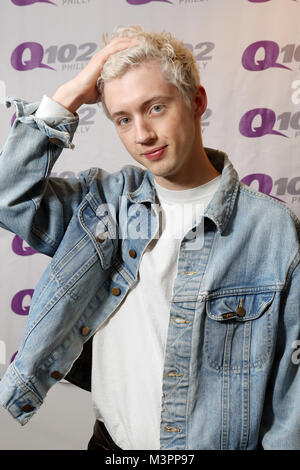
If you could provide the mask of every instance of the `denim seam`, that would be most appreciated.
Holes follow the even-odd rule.
[[[84,221],[83,214],[84,209],[89,205],[89,204],[88,200],[86,200],[78,212],[78,219],[81,226],[84,231],[89,237],[92,242],[98,256],[99,257],[102,269],[107,270],[110,264],[106,262],[105,257],[102,251],[93,234],[89,228],[86,225]],[[111,239],[109,238],[108,237],[109,243],[113,243]]]
[[[22,377],[15,364],[13,362],[12,365],[11,378],[14,378],[14,384],[18,391],[19,391],[20,388],[22,391],[22,395],[25,394],[29,393],[33,395],[37,400],[40,404],[44,401],[43,400],[33,389],[32,390],[28,384],[28,379],[25,383]],[[14,396],[11,403],[9,407],[17,400],[15,396]]]
[[[55,263],[52,268],[52,272],[56,275],[60,274],[59,273],[82,249],[88,244],[90,240],[88,234],[85,234],[66,254]]]
[[[76,275],[74,275],[68,283],[66,283],[58,290],[56,295],[50,301],[45,307],[45,311],[44,312],[31,327],[27,334],[24,338],[24,344],[28,339],[33,330],[43,319],[50,311],[59,301],[76,283],[81,276],[90,269],[90,267],[98,261],[97,253],[95,253],[94,257],[90,258],[81,268],[81,269],[77,271]],[[57,280],[56,276],[54,276],[53,280]]]
[[[39,230],[39,228],[33,223],[32,222],[31,229],[32,233],[36,236],[43,242],[50,245],[52,249],[57,247],[57,242],[50,238],[49,235]]]
[[[295,224],[299,226],[300,225],[300,221],[298,218],[290,208],[283,203],[277,200],[274,200],[274,198],[263,193],[257,191],[257,192],[251,189],[246,185],[242,183],[240,183],[240,190],[245,193],[254,198],[259,199],[259,198],[264,199],[269,202],[278,207],[281,207],[286,213],[290,215]]]
[[[245,327],[244,331],[243,346],[243,356],[242,379],[242,420],[241,441],[240,446],[241,450],[245,450],[247,448],[249,435],[249,422],[250,418],[249,413],[250,402],[249,404],[250,382],[250,351],[251,345],[252,327],[252,323],[248,322]]]
[[[224,363],[222,378],[222,416],[221,439],[221,445],[220,443],[221,450],[225,450],[228,448],[229,430],[229,424],[230,393],[230,367],[231,351],[233,332],[233,324],[226,324],[226,333],[224,349],[224,354],[223,365]]]
[[[300,259],[299,261],[300,253],[299,251],[298,251],[290,265],[287,273],[285,285],[284,284],[283,290],[289,289],[288,288],[289,284],[294,272],[300,264]]]
[[[96,252],[89,260],[85,262],[67,282],[63,280],[59,273],[56,274],[54,278],[58,280],[58,283],[62,288],[64,291],[63,295],[68,294],[74,301],[78,301],[78,296],[76,296],[72,293],[72,289],[76,284],[81,277],[97,262],[99,258],[98,257]]]
[[[255,288],[243,288],[245,287],[237,288],[232,288],[220,290],[210,293],[205,292],[205,300],[213,300],[222,297],[242,295],[250,295],[266,293],[271,293],[280,292],[284,287],[284,283],[277,284],[268,286],[259,286]]]

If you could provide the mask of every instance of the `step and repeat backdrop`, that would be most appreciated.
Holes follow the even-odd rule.
[[[0,7],[1,24],[0,37],[0,147],[5,142],[14,118],[14,108],[6,109],[3,103],[6,96],[13,96],[36,102],[45,94],[51,97],[59,85],[70,79],[83,68],[94,52],[102,47],[102,34],[111,32],[118,25],[138,24],[149,30],[166,30],[176,35],[193,51],[199,68],[202,83],[208,94],[208,108],[202,120],[203,139],[206,146],[226,151],[244,183],[279,200],[300,216],[300,37],[299,32],[300,0],[50,0],[2,0]],[[0,228],[1,283],[0,288],[0,378],[13,359],[20,343],[35,286],[50,259],[36,252],[15,235]],[[131,163],[131,159],[119,141],[112,125],[105,117],[99,105],[93,105],[80,108],[80,124],[74,139],[75,149],[65,150],[53,170],[53,175],[65,178],[75,175],[92,166],[98,166],[114,172],[125,164]]]

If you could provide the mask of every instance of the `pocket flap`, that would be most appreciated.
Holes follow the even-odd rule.
[[[255,319],[261,316],[266,311],[273,300],[275,292],[259,292],[261,293],[249,294],[225,295],[207,300],[206,305],[206,310],[209,317],[214,320],[219,321],[226,321],[230,320],[241,321],[246,321]]]
[[[99,256],[102,267],[106,269],[110,266],[114,250],[114,241],[116,241],[114,226],[109,213],[107,211],[100,217],[95,213],[89,203],[84,204],[79,212],[79,219],[82,226],[85,231],[89,236]]]

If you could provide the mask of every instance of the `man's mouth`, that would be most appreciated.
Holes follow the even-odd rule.
[[[147,158],[151,160],[154,160],[159,158],[160,157],[161,157],[168,145],[166,145],[164,146],[155,148],[143,153],[142,155],[143,155]]]

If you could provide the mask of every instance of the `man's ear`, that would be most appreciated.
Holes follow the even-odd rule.
[[[204,113],[207,107],[207,97],[206,92],[203,86],[198,86],[195,93],[194,104],[195,113],[195,117],[196,117],[200,118]]]

